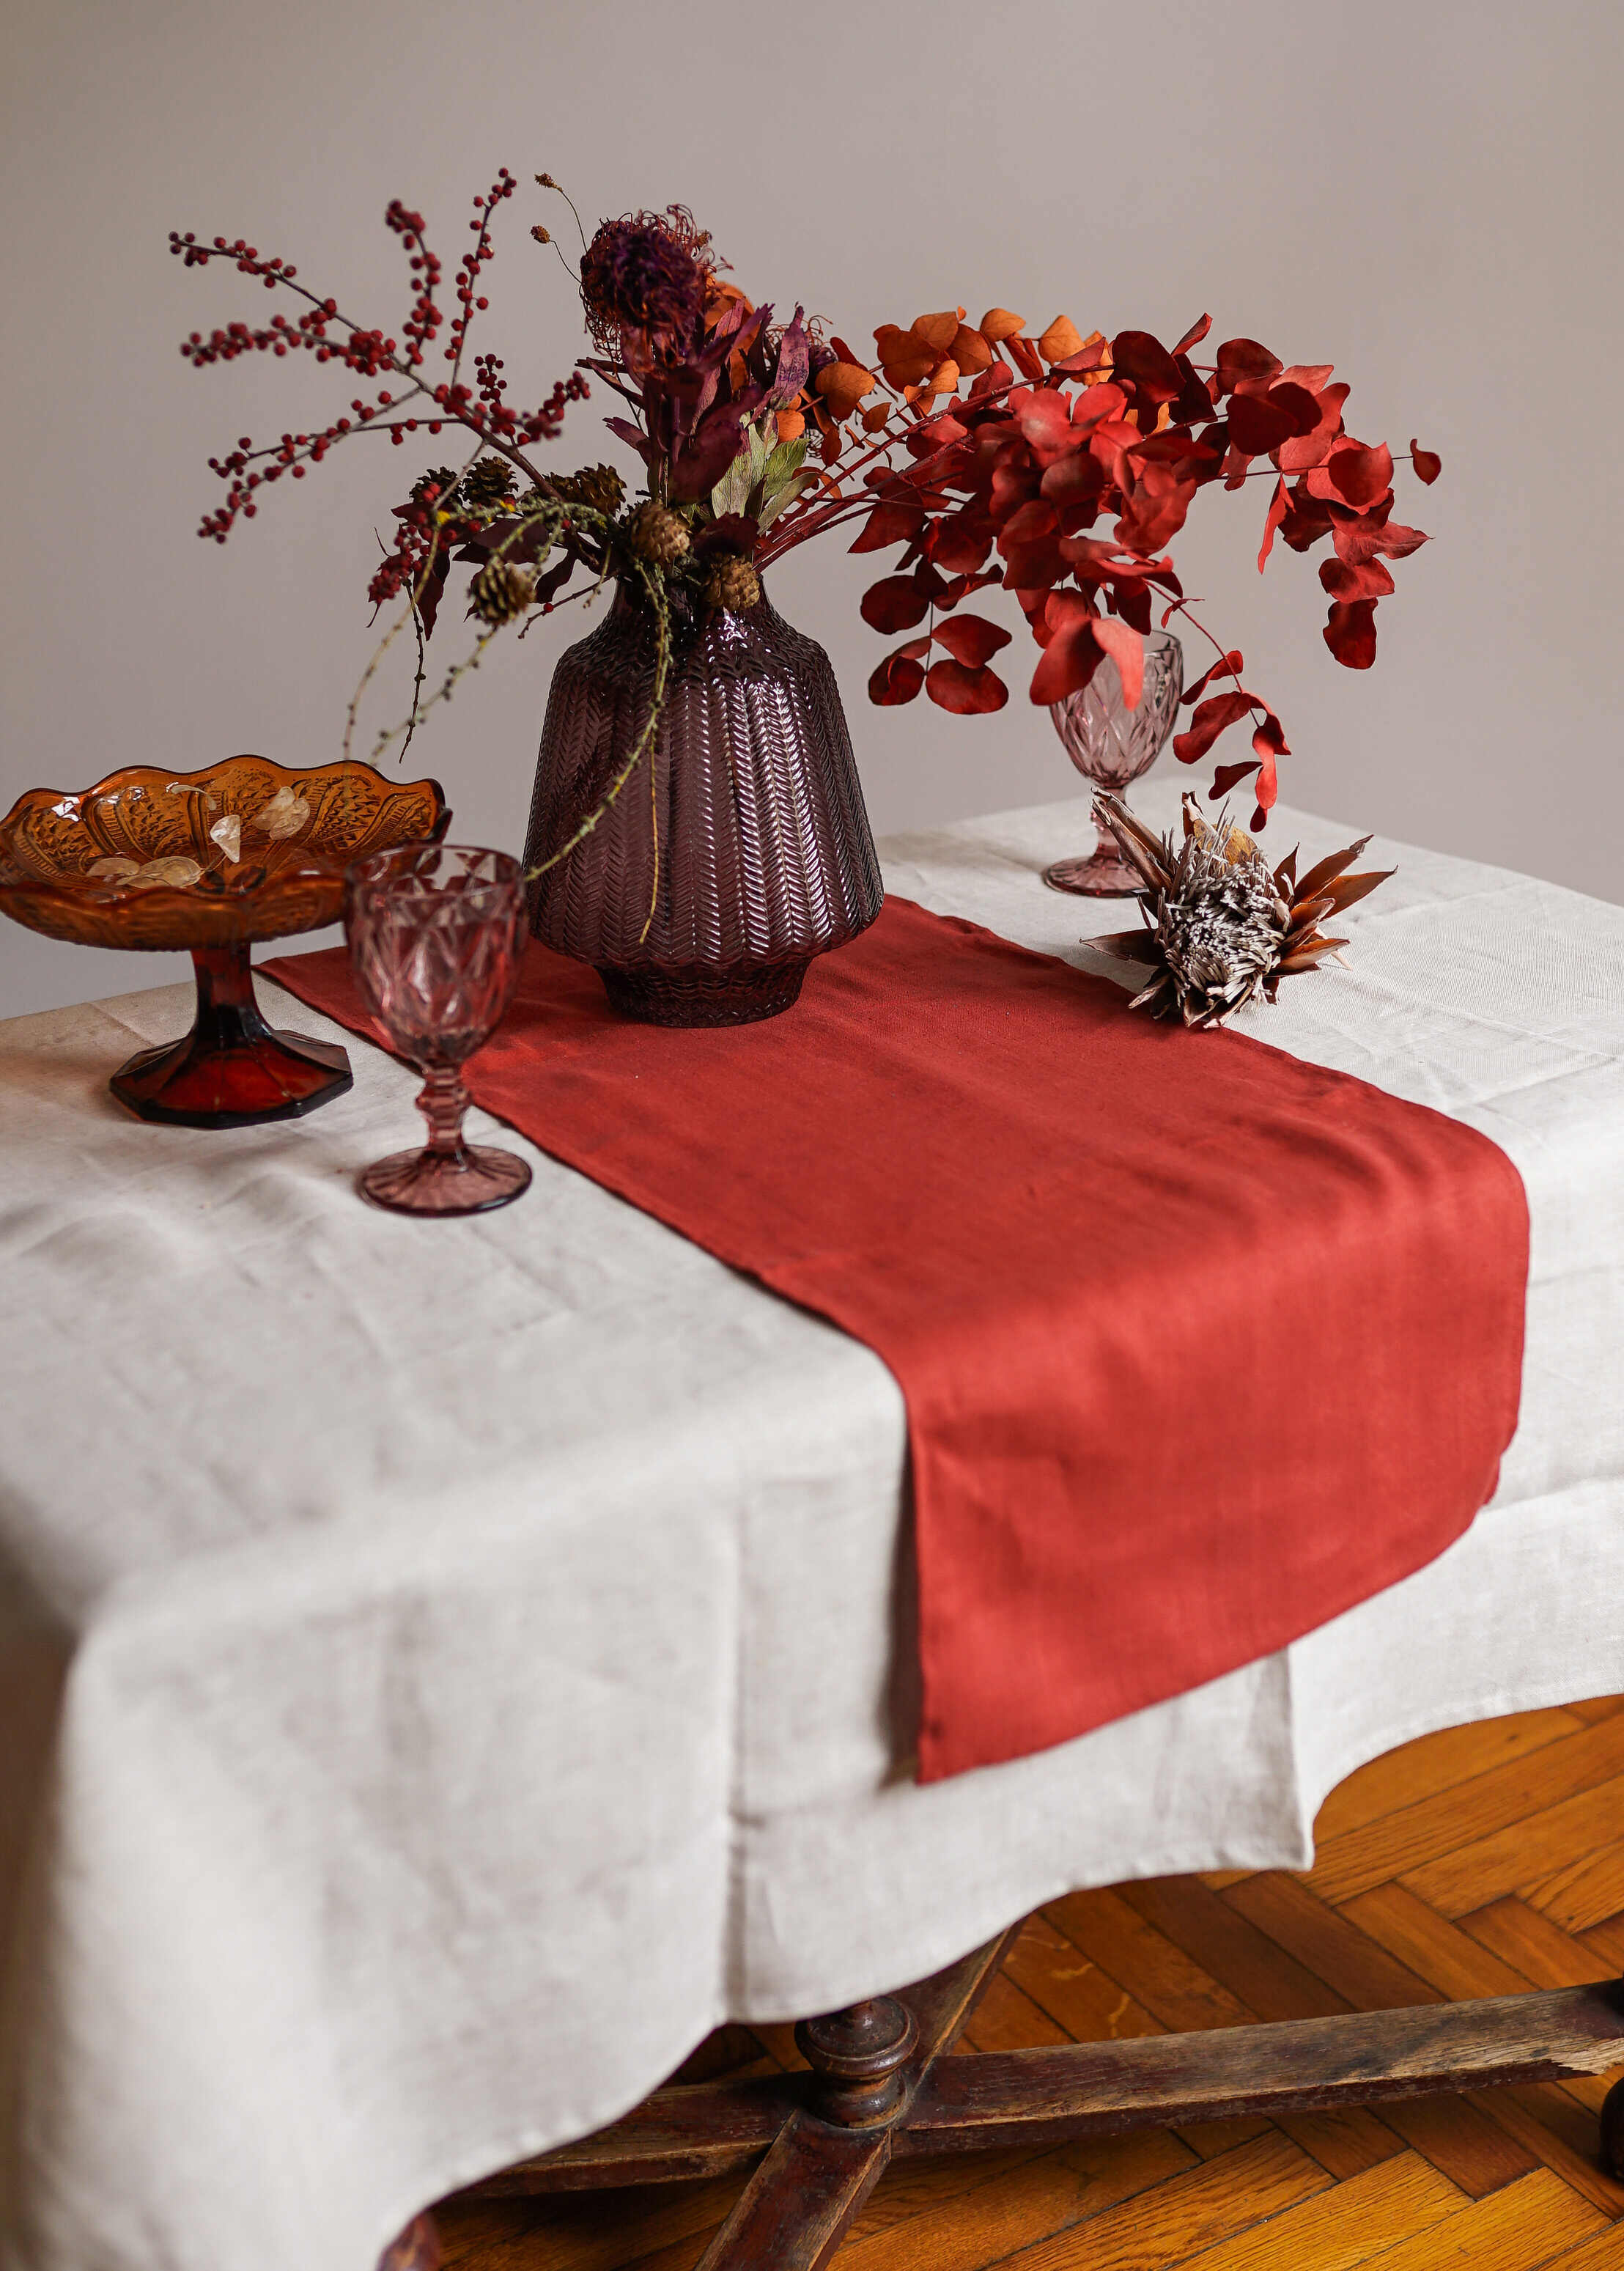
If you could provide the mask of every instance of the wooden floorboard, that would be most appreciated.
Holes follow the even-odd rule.
[[[997,2051],[1576,1985],[1624,1969],[1624,1697],[1605,1697],[1430,1735],[1361,1768],[1325,1801],[1310,1873],[1227,1871],[1067,1895],[1029,1922],[975,2014],[965,2049]],[[1059,2147],[901,2162],[883,2177],[836,2260],[846,2271],[1624,2271],[1624,2191],[1599,2170],[1595,2132],[1608,2077],[1285,2118],[1237,2120]],[[691,2271],[741,2189],[738,2178],[632,2192],[452,2204],[440,2212],[449,2271]],[[693,2081],[801,2065],[790,2028],[732,2026],[708,2038],[681,2072]]]

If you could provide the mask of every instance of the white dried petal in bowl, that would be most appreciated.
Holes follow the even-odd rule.
[[[252,826],[273,840],[281,840],[297,834],[310,818],[309,801],[298,794],[291,786],[283,786],[254,818]]]
[[[187,888],[197,883],[204,871],[197,860],[186,856],[171,856],[150,860],[129,879],[132,888],[144,889],[162,887]]]
[[[209,830],[210,838],[219,845],[226,860],[234,864],[241,860],[241,841],[242,821],[241,815],[230,814],[215,822]]]
[[[131,859],[120,855],[108,855],[97,860],[85,871],[88,876],[100,880],[113,882],[122,882],[137,875],[139,863]]]

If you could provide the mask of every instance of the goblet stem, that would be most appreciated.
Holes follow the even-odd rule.
[[[436,1066],[426,1069],[425,1083],[416,1101],[429,1128],[429,1150],[441,1158],[456,1158],[463,1153],[463,1122],[471,1100],[457,1067]]]

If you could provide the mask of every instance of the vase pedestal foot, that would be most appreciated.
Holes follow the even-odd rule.
[[[671,1027],[715,1027],[758,1022],[782,1014],[797,1001],[811,957],[768,964],[740,963],[730,965],[597,966],[612,1007],[634,1021]]]
[[[197,986],[197,1016],[192,1031],[180,1041],[137,1053],[108,1082],[113,1095],[137,1116],[152,1122],[210,1129],[259,1125],[304,1115],[350,1090],[353,1078],[345,1048],[270,1027],[255,998],[247,944],[235,947],[193,950]]]

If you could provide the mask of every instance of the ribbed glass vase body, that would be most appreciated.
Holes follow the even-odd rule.
[[[613,1004],[634,1017],[666,1024],[731,1024],[772,1016],[793,1003],[812,958],[856,936],[879,912],[880,875],[838,691],[825,651],[786,623],[766,599],[746,613],[716,610],[673,622],[673,654],[654,749],[591,832],[531,887],[531,927],[547,945],[597,965]],[[656,644],[651,617],[620,593],[600,627],[563,655],[555,670],[541,744],[524,862],[530,868],[556,851],[603,796],[648,719]]]

